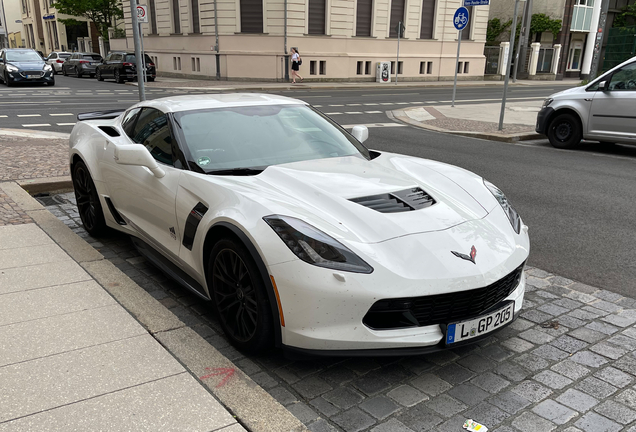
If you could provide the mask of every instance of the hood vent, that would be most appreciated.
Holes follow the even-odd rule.
[[[404,190],[387,194],[383,194],[364,197],[349,200],[382,213],[389,213],[410,211],[428,207],[435,204],[435,200],[423,190],[418,187]]]

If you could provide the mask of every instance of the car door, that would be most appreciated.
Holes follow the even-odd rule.
[[[173,145],[176,146],[166,114],[156,109],[147,107],[136,113],[128,114],[124,119],[123,126],[132,144],[144,145],[165,172],[165,176],[159,179],[146,167],[107,163],[103,165],[104,176],[112,202],[116,209],[139,234],[152,246],[175,259],[179,256],[180,238],[176,220],[175,205],[181,169],[175,167],[173,161]],[[105,159],[110,159],[106,153]]]
[[[627,142],[636,141],[636,62],[632,62],[613,72],[606,82],[606,90],[594,92],[588,124],[588,135],[597,139],[609,141],[613,140]]]
[[[97,69],[99,69],[101,77],[104,78],[109,77],[108,70],[108,64],[113,55],[114,54],[109,54],[102,60],[101,64],[97,66]]]
[[[1,51],[0,52],[0,79],[4,80],[4,76],[6,57],[5,52],[7,52],[3,50]]]

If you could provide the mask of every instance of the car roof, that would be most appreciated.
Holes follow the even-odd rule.
[[[246,93],[227,93],[223,94],[193,95],[174,96],[151,100],[142,102],[136,105],[142,107],[152,107],[164,112],[179,112],[204,109],[250,106],[279,105],[308,105],[303,101],[282,96],[268,94]]]

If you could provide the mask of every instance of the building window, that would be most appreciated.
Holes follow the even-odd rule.
[[[192,20],[192,33],[200,33],[199,9],[199,4],[198,0],[191,0]]]
[[[422,7],[421,22],[420,35],[420,39],[433,39],[433,35],[435,16],[435,0],[423,0]]]
[[[469,62],[464,62],[463,72],[464,74],[468,74],[469,72]]]
[[[357,0],[356,25],[356,36],[362,36],[369,37],[371,36],[372,14],[373,0]]]
[[[428,62],[427,63],[427,74],[432,74],[433,72],[433,63],[434,62],[430,61]]]
[[[365,73],[366,75],[370,75],[371,73],[371,61],[366,61],[365,66]]]
[[[54,46],[56,50],[59,50],[59,42],[57,28],[56,21],[52,21],[51,24],[54,40]]]
[[[576,71],[580,70],[580,65],[582,49],[582,42],[577,42],[570,48],[568,57],[567,70]]]
[[[176,70],[181,70],[181,58],[179,57],[173,57],[173,69]]]
[[[193,72],[200,72],[200,58],[198,57],[192,57],[191,60],[191,68]]]
[[[403,63],[404,62],[400,61],[398,63],[398,75],[403,74]],[[391,64],[391,74],[394,75],[395,73],[395,61],[392,61]]]
[[[158,58],[157,56],[151,56],[152,63],[153,63],[157,71],[159,69]]]
[[[310,75],[316,75],[316,71],[317,61],[310,61]]]
[[[241,30],[242,33],[263,33],[263,7],[262,0],[240,0],[240,8]]]
[[[405,0],[392,0],[391,3],[390,28],[389,38],[397,38],[397,28],[400,21],[404,21]]]
[[[173,33],[177,34],[181,33],[180,22],[180,17],[179,0],[172,0],[172,7],[173,29]]]
[[[469,15],[469,21],[466,27],[462,30],[461,35],[461,39],[464,40],[470,40],[470,36],[473,23],[475,18],[474,15],[475,8],[473,6],[469,6],[465,8],[468,9]]]
[[[326,75],[326,61],[320,61],[319,64],[319,74],[322,75]]]
[[[156,11],[155,0],[149,0],[150,10],[150,20],[151,34],[157,34],[157,26]]]
[[[363,61],[358,61],[357,64],[357,75],[361,75],[363,74],[364,66],[363,67],[364,63]]]
[[[308,13],[309,20],[308,21],[308,34],[325,35],[326,11],[326,5],[325,0],[309,0]]]

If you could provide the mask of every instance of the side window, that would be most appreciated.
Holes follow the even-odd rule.
[[[105,62],[110,61],[110,59],[112,55],[113,54],[109,54],[102,60]]]
[[[132,139],[133,137],[133,130],[137,116],[141,108],[134,108],[125,113],[122,122],[122,127],[127,135]]]
[[[134,129],[132,140],[137,143],[145,145],[156,160],[165,164],[173,165],[172,148],[172,139],[166,115],[160,111],[152,108],[143,108],[137,119]]]
[[[636,63],[631,63],[618,70],[614,72],[611,78],[609,85],[609,89],[613,91],[636,91]]]
[[[57,53],[51,53],[49,57],[49,59],[57,59]]]

